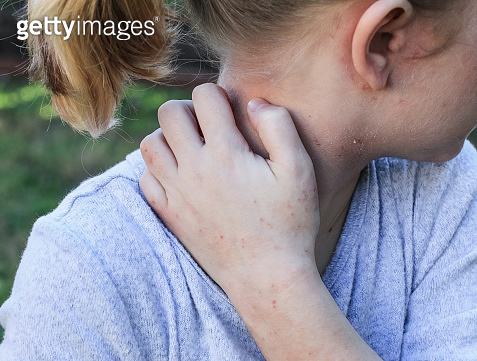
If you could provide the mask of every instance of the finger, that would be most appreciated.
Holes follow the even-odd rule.
[[[197,121],[193,112],[193,106],[192,101],[181,101],[175,100],[167,102],[160,107],[158,111],[158,119],[165,138],[177,161],[179,163],[184,159],[189,159],[203,147]]]
[[[215,144],[219,143],[231,145],[233,147],[240,145],[248,147],[246,142],[236,125],[234,115],[229,102],[226,92],[222,88],[217,85],[208,83],[199,86],[195,88],[192,94],[192,98],[196,115],[205,139],[206,144],[209,143]]]
[[[289,112],[285,108],[275,106],[260,98],[255,98],[250,101],[248,105],[248,114],[252,125],[258,134],[269,155],[271,163],[285,166],[288,168],[298,169],[301,165],[309,165],[310,158],[303,145]]]
[[[158,180],[154,177],[147,167],[144,172],[140,178],[139,183],[141,189],[147,201],[151,207],[159,216],[164,215],[167,208],[168,203],[168,199],[164,188]]]
[[[169,181],[177,172],[178,165],[174,155],[167,142],[161,129],[159,129],[149,135],[141,142],[140,147],[142,155],[147,167],[154,177],[160,180],[162,184],[166,185]]]

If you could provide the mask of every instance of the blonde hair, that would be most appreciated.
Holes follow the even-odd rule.
[[[283,34],[287,32],[292,33],[289,29],[297,29],[299,24],[310,20],[310,13],[314,18],[317,12],[309,12],[310,7],[326,10],[326,6],[362,1],[363,0],[276,0],[272,1],[266,0],[188,0],[189,17],[195,21],[198,30],[205,42],[217,56],[222,56],[229,50],[235,48],[230,44],[238,44],[245,45],[239,50],[249,50],[251,54],[256,53],[258,49],[265,47],[272,48],[291,41]],[[432,18],[438,18],[446,22],[448,18],[444,19],[445,11],[458,2],[462,3],[464,1],[440,0],[409,0],[420,15]],[[440,21],[438,26],[444,25]],[[450,24],[445,24],[446,28]]]
[[[62,119],[79,131],[88,131],[93,137],[97,137],[115,123],[114,114],[121,99],[123,84],[135,78],[154,80],[165,77],[170,71],[168,60],[171,54],[171,48],[175,35],[175,28],[167,23],[168,11],[160,0],[113,1],[109,0],[30,0],[28,11],[29,21],[38,20],[42,21],[45,17],[61,19],[70,22],[80,19],[102,22],[139,21],[143,23],[154,19],[154,32],[153,36],[143,33],[138,36],[131,36],[130,40],[121,40],[116,37],[103,34],[82,34],[72,33],[70,38],[66,40],[54,34],[49,35],[29,36],[29,49],[31,56],[29,71],[32,80],[41,80],[52,93],[52,103]]]
[[[136,21],[144,22],[156,18],[154,35],[133,36],[130,40],[123,40],[102,34],[80,35],[73,34],[67,41],[58,36],[41,34],[28,40],[31,57],[30,73],[33,80],[42,80],[52,93],[52,103],[62,119],[78,130],[87,131],[95,138],[115,124],[114,113],[121,99],[123,84],[135,78],[154,80],[162,78],[170,73],[169,60],[171,53],[171,46],[176,36],[176,28],[166,20],[174,16],[161,0],[55,0],[30,0],[28,11],[29,21],[56,17],[66,21],[84,20],[105,22]],[[238,45],[240,49],[258,47],[273,43],[292,27],[304,22],[303,15],[310,6],[331,5],[355,0],[188,0],[189,15],[210,47],[219,55]],[[451,0],[409,0],[417,9],[425,12],[442,10],[451,4]]]

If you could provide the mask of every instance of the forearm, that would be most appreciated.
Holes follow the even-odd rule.
[[[228,290],[229,297],[246,324],[262,352],[267,360],[367,360],[380,360],[376,353],[361,338],[348,321],[336,304],[321,280],[319,273],[312,266],[306,267],[290,272],[282,265],[279,271],[275,272],[264,280],[255,278],[249,282],[243,287],[237,284]]]

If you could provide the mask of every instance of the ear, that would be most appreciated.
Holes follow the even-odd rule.
[[[406,41],[406,26],[409,24],[412,17],[413,9],[412,5],[406,0],[376,0],[365,12],[360,19],[355,29],[352,44],[352,57],[356,71],[369,85],[374,90],[380,90],[386,87],[391,69],[391,66],[389,57],[390,53],[399,51]]]

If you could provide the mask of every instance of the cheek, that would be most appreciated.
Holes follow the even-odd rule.
[[[477,55],[472,51],[460,52],[456,51],[441,62],[437,64],[435,70],[431,69],[427,72],[426,77],[431,80],[428,87],[424,86],[417,91],[428,95],[428,99],[423,98],[424,102],[420,106],[426,106],[428,110],[430,121],[435,117],[435,124],[445,132],[449,132],[449,136],[470,132],[475,126],[477,118],[477,103],[474,98],[477,94]]]

